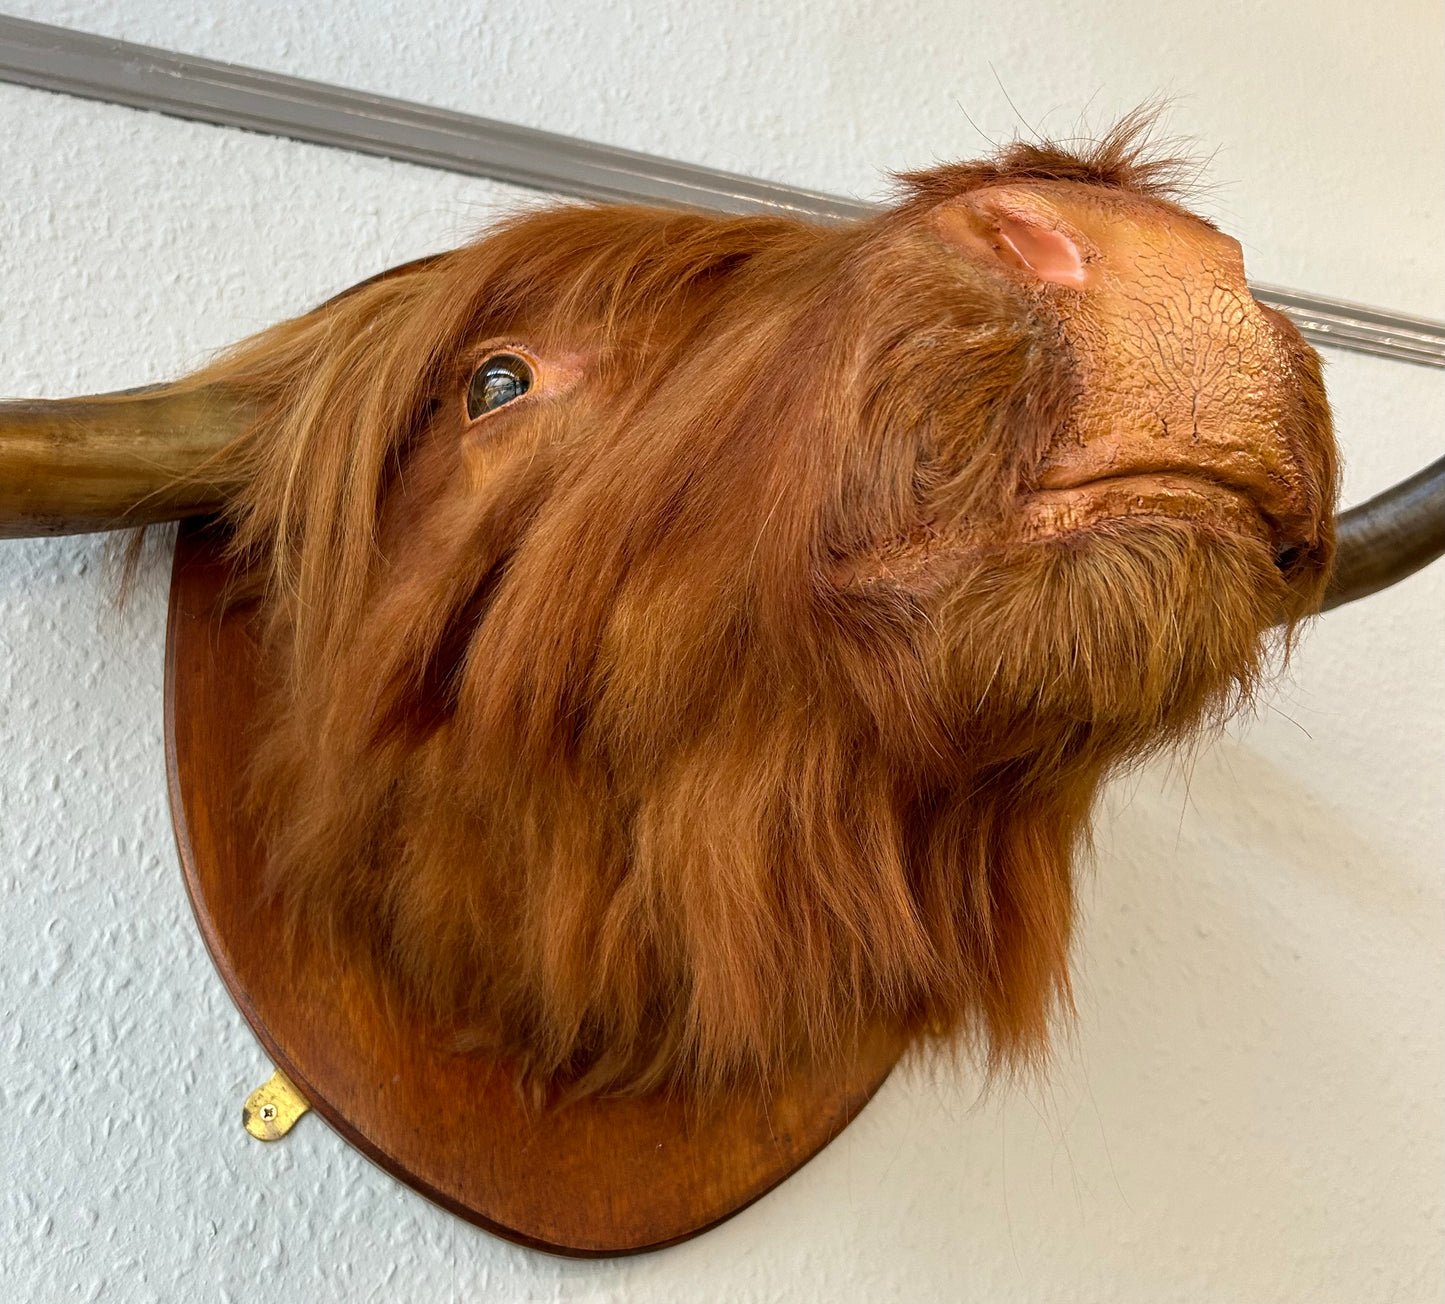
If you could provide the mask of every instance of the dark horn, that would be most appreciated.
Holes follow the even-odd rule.
[[[1341,514],[1336,521],[1337,552],[1334,568],[1320,610],[1328,610],[1369,595],[1400,581],[1445,553],[1445,456],[1402,482]]]
[[[210,388],[180,385],[65,400],[25,400],[0,403],[0,538],[102,531],[157,523],[218,511],[238,482],[221,451],[249,425],[246,403]],[[1445,457],[1406,480],[1342,514],[1337,521],[1337,560],[1320,610],[1327,611],[1395,584],[1445,553]]]
[[[246,405],[212,388],[181,384],[64,400],[23,400],[0,403],[0,538],[91,532],[154,524],[219,510],[236,481],[221,451],[246,428]]]

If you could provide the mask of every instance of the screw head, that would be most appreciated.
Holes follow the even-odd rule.
[[[278,1112],[276,1105],[267,1103],[261,1106],[259,1113],[260,1118],[266,1122],[271,1122],[275,1120]]]

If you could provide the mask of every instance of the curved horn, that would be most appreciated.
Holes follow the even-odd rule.
[[[217,511],[236,482],[218,453],[247,427],[246,404],[213,389],[181,384],[64,400],[25,400],[0,403],[0,538],[90,532],[151,524]]]
[[[1369,595],[1400,581],[1445,553],[1445,456],[1402,482],[1342,514],[1336,521],[1337,551],[1335,565],[1320,609],[1325,611]]]
[[[152,524],[218,511],[241,482],[234,465],[221,451],[252,427],[256,404],[241,393],[193,379],[170,384],[75,399],[0,401],[0,539],[109,530]],[[311,319],[372,285],[433,267],[446,255],[434,253],[385,270],[343,290],[306,315]]]
[[[248,403],[210,387],[164,386],[68,400],[31,400],[0,403],[0,538],[101,531],[156,523],[218,511],[238,481],[219,453],[250,425]],[[1338,518],[1336,563],[1321,609],[1326,611],[1391,586],[1445,553],[1445,457]]]

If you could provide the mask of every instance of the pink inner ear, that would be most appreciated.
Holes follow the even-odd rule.
[[[1025,268],[1031,271],[1041,280],[1079,288],[1084,287],[1087,281],[1086,270],[1078,248],[1070,238],[1058,231],[1038,226],[1015,216],[1001,214],[996,217],[996,232],[1003,244],[1016,255]]]

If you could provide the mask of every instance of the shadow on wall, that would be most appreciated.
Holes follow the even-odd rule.
[[[1202,745],[1195,757],[1159,762],[1108,790],[1098,824],[1095,867],[1081,886],[1075,993],[1089,1046],[1085,1072],[1116,1074],[1137,1054],[1195,1062],[1207,1082],[1210,1075],[1267,1076],[1293,1054],[1321,1052],[1339,1074],[1347,1058],[1370,1054],[1398,1016],[1401,1028],[1418,1022],[1418,992],[1401,985],[1401,977],[1429,966],[1445,901],[1437,875],[1428,879],[1330,806],[1302,775],[1282,767],[1249,740],[1226,734]]]
[[[1228,733],[1201,743],[1197,755],[1161,762],[1115,785],[1105,795],[1102,813],[1109,826],[1128,832],[1130,844],[1145,838],[1149,850],[1183,854],[1190,851],[1248,852],[1262,868],[1273,866],[1279,879],[1305,883],[1338,896],[1349,907],[1375,917],[1415,924],[1430,914],[1412,877],[1403,873],[1383,848],[1360,832],[1308,783],[1308,776],[1279,765],[1248,739]],[[1115,838],[1114,852],[1130,863],[1138,854]],[[1435,891],[1436,903],[1445,903],[1445,893]],[[1147,818],[1141,827],[1133,822],[1140,814]]]

